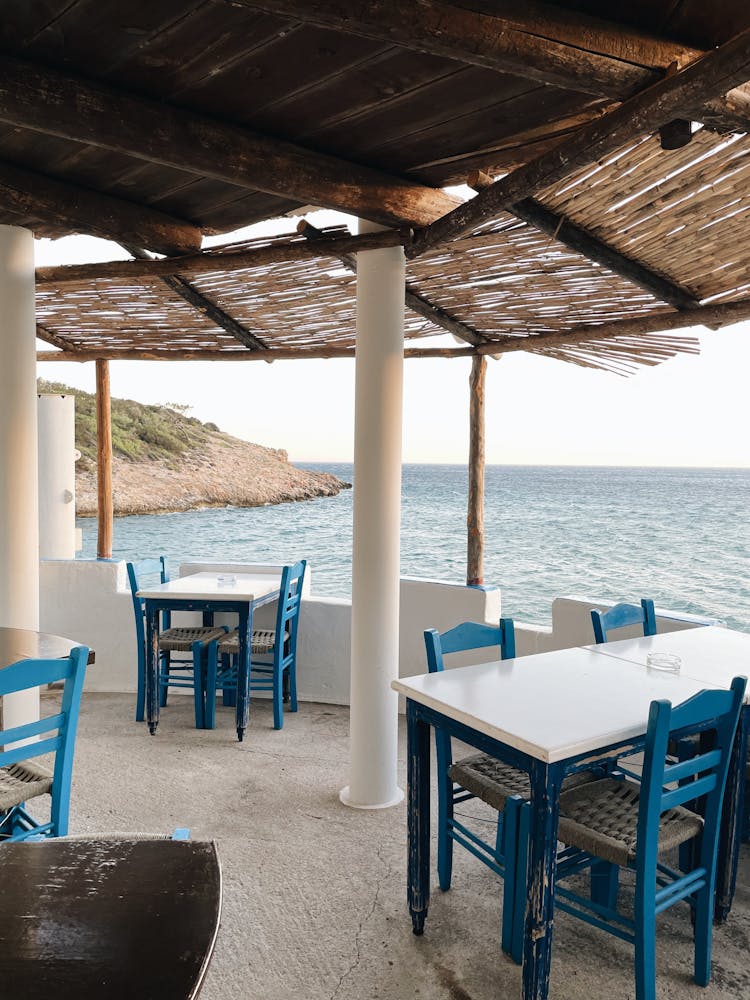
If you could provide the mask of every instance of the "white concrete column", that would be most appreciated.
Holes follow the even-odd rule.
[[[39,551],[36,366],[34,277],[34,245],[31,231],[0,224],[0,625],[33,629],[39,628]],[[3,706],[4,724],[7,728],[39,717],[38,691],[33,690],[6,697]]]
[[[39,554],[42,559],[75,559],[75,541],[75,398],[72,394],[64,395],[41,394],[38,398],[38,433],[39,517]]]
[[[350,784],[341,791],[341,801],[356,808],[381,808],[397,804],[404,796],[397,783],[397,743],[398,699],[390,684],[398,675],[399,643],[400,525],[405,263],[402,247],[358,253],[355,413],[350,739],[351,743]],[[359,232],[370,232],[381,228],[361,221]]]

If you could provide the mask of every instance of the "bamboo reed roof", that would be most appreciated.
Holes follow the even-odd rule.
[[[354,256],[358,249],[336,232],[288,234],[200,254],[203,236],[318,206],[337,209],[389,227],[407,253],[406,332],[412,354],[495,354],[522,349],[619,370],[696,349],[696,340],[670,331],[706,322],[714,326],[750,316],[750,170],[750,8],[744,0],[626,0],[614,6],[601,0],[388,0],[351,6],[328,0],[173,0],[155,5],[136,0],[19,0],[5,5],[0,33],[0,222],[30,226],[40,235],[86,232],[117,240],[137,257],[164,256],[172,270],[146,265],[42,276],[38,291],[39,335],[62,357],[274,358],[352,355],[354,343]],[[466,181],[475,170],[476,199],[466,205],[440,185]],[[448,331],[463,347],[425,346],[426,339]],[[339,257],[322,244],[339,238]],[[304,244],[304,257],[286,251]]]
[[[407,288],[477,334],[482,353],[522,348],[576,363],[613,367],[657,361],[681,351],[697,351],[697,340],[657,329],[693,324],[689,309],[682,313],[650,293],[508,213],[497,220],[407,263]],[[750,185],[750,137],[720,136],[705,131],[681,150],[663,151],[654,135],[642,138],[600,162],[537,194],[537,202],[581,226],[630,258],[646,262],[652,270],[695,295],[696,305],[750,300]],[[269,361],[276,356],[331,356],[354,348],[355,276],[340,259],[314,255],[321,247],[294,233],[237,243],[205,252],[189,274],[191,287],[257,338]],[[134,352],[237,357],[259,355],[181,298],[161,277],[103,277],[81,282],[66,280],[39,283],[37,295],[38,320],[44,336],[62,350],[132,357]],[[310,258],[238,268],[221,265],[238,251],[291,244],[310,246]],[[411,346],[446,329],[406,309],[406,336]],[[347,235],[346,227],[331,227],[322,234],[328,239]]]

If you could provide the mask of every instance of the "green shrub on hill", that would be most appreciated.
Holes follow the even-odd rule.
[[[146,405],[135,401],[111,398],[113,453],[131,461],[141,461],[145,459],[173,460],[203,445],[219,431],[215,424],[204,424],[195,418],[187,416],[182,405],[174,409],[167,406]],[[79,470],[96,464],[97,435],[96,430],[96,403],[94,395],[65,385],[39,379],[38,388],[39,393],[75,395],[75,443],[82,456],[78,464]]]

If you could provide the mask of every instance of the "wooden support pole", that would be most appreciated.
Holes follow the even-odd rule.
[[[97,359],[96,364],[96,396],[98,523],[97,558],[108,559],[112,557],[113,528],[112,452],[111,402],[109,364],[107,360]]]
[[[487,362],[485,357],[475,356],[472,360],[470,379],[470,425],[468,479],[467,552],[467,586],[477,586],[483,584],[484,526],[485,443],[485,385]]]

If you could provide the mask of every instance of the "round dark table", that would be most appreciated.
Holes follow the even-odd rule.
[[[25,629],[5,627],[0,627],[0,669],[24,659],[56,659],[68,656],[72,648],[82,643],[56,635]],[[95,659],[94,652],[90,649],[87,664],[92,664]]]

